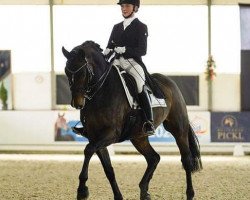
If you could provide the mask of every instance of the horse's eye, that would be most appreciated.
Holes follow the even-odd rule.
[[[73,76],[68,75],[70,76],[68,76],[67,74],[69,85],[71,86],[73,84],[74,80]]]
[[[71,76],[70,75],[70,74],[66,67],[65,67],[64,71],[67,77]]]

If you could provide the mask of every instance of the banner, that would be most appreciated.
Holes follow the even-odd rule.
[[[190,123],[195,133],[199,140],[200,144],[206,143],[210,143],[211,139],[210,130],[210,113],[208,112],[188,112],[189,118]],[[156,129],[156,130],[155,134],[149,137],[149,141],[152,142],[175,142],[175,140],[171,133],[165,130],[162,124]]]
[[[80,121],[79,123],[79,118],[80,112],[78,111],[66,111],[64,112],[62,111],[57,113],[55,117],[55,141],[73,141],[84,142],[89,141],[84,137],[80,136],[74,133],[71,128],[72,127],[76,126],[77,127],[81,127],[82,125]],[[211,141],[210,128],[210,113],[208,112],[188,112],[190,123],[195,133],[198,138],[200,143],[208,143]],[[175,144],[175,139],[171,133],[165,130],[162,123],[156,130],[155,134],[149,137],[149,141],[152,142],[165,143],[174,142]]]
[[[250,112],[213,112],[215,113],[211,113],[211,136],[212,142],[250,142]]]
[[[88,141],[86,138],[76,134],[72,131],[72,127],[81,127],[82,125],[80,121],[79,122],[79,117],[80,111],[74,111],[70,112],[64,112],[63,113],[59,112],[58,111],[57,116],[55,120],[54,139],[54,141],[58,142],[59,141],[67,141],[71,142],[73,141],[84,142]]]

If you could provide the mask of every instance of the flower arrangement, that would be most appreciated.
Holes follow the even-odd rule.
[[[3,110],[7,110],[8,104],[7,106],[8,93],[7,89],[5,87],[3,81],[0,88],[0,98],[2,102],[2,108]]]
[[[216,68],[215,61],[213,59],[212,55],[209,55],[207,62],[206,70],[205,75],[206,73],[206,80],[209,81],[213,81],[215,79],[216,75],[215,68]]]

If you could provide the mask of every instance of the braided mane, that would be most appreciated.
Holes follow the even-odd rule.
[[[90,46],[94,48],[98,51],[102,52],[104,50],[100,47],[101,46],[93,41],[89,40],[90,41],[85,41],[81,46],[83,47]]]

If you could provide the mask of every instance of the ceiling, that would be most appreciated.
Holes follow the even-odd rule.
[[[50,5],[48,4],[57,5],[112,5],[116,4],[119,0],[20,0],[0,0],[0,5]],[[213,5],[236,5],[240,3],[241,4],[250,4],[250,0],[141,0],[141,4],[146,5],[207,5],[209,1]]]

